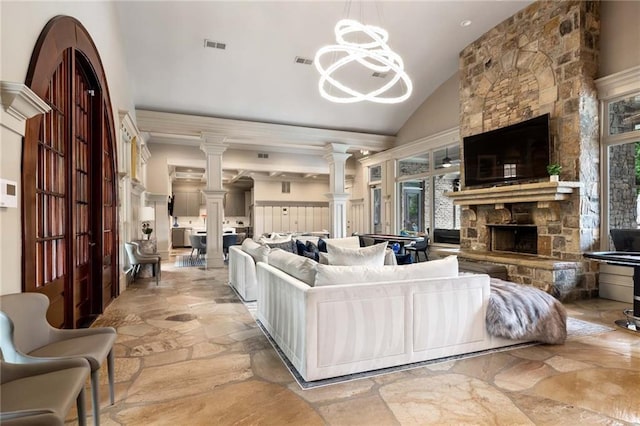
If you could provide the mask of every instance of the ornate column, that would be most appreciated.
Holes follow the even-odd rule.
[[[324,195],[329,199],[330,222],[331,228],[330,230],[332,238],[342,238],[347,236],[347,201],[351,195],[345,191],[346,163],[347,158],[352,155],[347,153],[348,145],[331,143],[325,146],[325,153],[324,157],[329,164],[330,172],[330,181],[329,185],[330,193]]]
[[[207,241],[206,268],[220,268],[224,266],[224,261],[222,245],[222,224],[224,216],[224,207],[223,202],[226,191],[222,187],[222,154],[227,149],[228,145],[224,143],[225,137],[213,134],[203,133],[200,148],[206,155],[206,170],[207,184],[206,188],[203,192],[206,200],[206,209],[207,219],[206,223]]]

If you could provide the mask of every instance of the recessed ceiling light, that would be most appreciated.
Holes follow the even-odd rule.
[[[470,20],[464,20],[460,22],[460,26],[463,27],[467,27],[471,25],[472,23],[472,21]]]

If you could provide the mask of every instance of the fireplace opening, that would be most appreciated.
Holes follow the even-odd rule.
[[[528,254],[538,254],[537,242],[538,238],[536,225],[508,224],[488,224],[490,231],[490,250],[492,251]]]

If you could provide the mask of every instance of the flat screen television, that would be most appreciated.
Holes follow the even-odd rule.
[[[545,167],[549,164],[550,152],[550,134],[549,125],[550,115],[546,114],[515,124],[487,132],[463,138],[465,187],[483,187],[540,180],[549,176]]]

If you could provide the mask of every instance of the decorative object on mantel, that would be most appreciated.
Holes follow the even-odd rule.
[[[554,182],[558,182],[559,180],[559,175],[562,170],[562,166],[557,163],[553,163],[546,166],[548,172],[550,177],[550,181]]]
[[[362,101],[367,101],[390,104],[402,102],[410,97],[413,88],[411,80],[405,71],[402,58],[389,47],[387,43],[389,38],[388,32],[382,28],[371,25],[366,25],[351,19],[342,19],[335,25],[336,44],[322,47],[317,52],[314,59],[315,66],[320,74],[319,89],[321,96],[330,101],[338,103],[354,103]],[[362,91],[356,90],[337,80],[335,74],[340,71],[344,74],[345,69],[352,70],[355,66],[364,71],[368,78],[372,71],[375,77],[386,78],[388,73],[393,72],[392,76],[382,86],[369,91]],[[326,56],[330,55],[332,62],[325,67],[321,62],[321,58]],[[392,89],[401,94],[386,97],[382,95]],[[329,93],[328,89],[335,89],[341,97]],[[350,1],[346,5],[347,16],[350,8]]]

